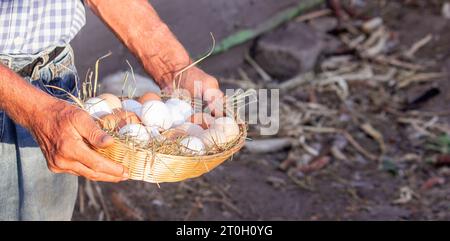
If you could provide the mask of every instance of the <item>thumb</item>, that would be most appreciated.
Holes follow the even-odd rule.
[[[96,128],[91,130],[91,133],[87,139],[89,142],[89,143],[98,148],[105,148],[113,144],[114,140],[112,136],[109,135],[101,129],[97,127]]]
[[[92,137],[89,141],[91,144],[99,148],[104,148],[108,147],[112,145],[114,141],[113,137],[109,135],[101,129],[97,128],[97,129],[93,131]]]
[[[112,136],[109,135],[99,127],[96,124],[93,120],[90,120],[83,129],[85,130],[80,131],[81,136],[87,140],[90,144],[98,148],[105,148],[113,144],[114,140]]]

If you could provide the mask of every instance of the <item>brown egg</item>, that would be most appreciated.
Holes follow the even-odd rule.
[[[174,141],[178,139],[179,138],[185,137],[189,134],[185,131],[180,129],[170,129],[168,130],[163,132],[162,135],[168,140]]]
[[[211,129],[213,129],[224,134],[226,142],[230,142],[237,139],[240,135],[240,130],[239,126],[236,121],[236,120],[230,117],[222,117],[215,119],[214,123],[211,125]]]
[[[111,108],[112,109],[122,108],[121,100],[116,96],[112,94],[106,93],[102,94],[97,97],[100,98],[106,101]]]
[[[109,130],[116,130],[119,125],[120,121],[120,117],[114,114],[109,114],[100,118],[99,123],[102,128]]]
[[[190,122],[186,122],[181,125],[174,128],[176,129],[184,131],[190,136],[198,137],[203,134],[204,130],[205,131],[200,125],[194,124]]]
[[[119,120],[118,127],[121,128],[126,125],[129,124],[141,124],[141,121],[137,115],[133,112],[129,112],[122,109],[115,111],[115,115],[118,116]]]
[[[138,99],[138,103],[139,101],[142,105],[143,104],[146,102],[150,100],[157,100],[161,101],[161,97],[157,94],[152,92],[148,92],[146,93]]]
[[[207,113],[196,113],[192,115],[186,120],[188,121],[195,124],[200,125],[202,128],[207,129],[211,126],[210,125],[214,122],[214,117]]]

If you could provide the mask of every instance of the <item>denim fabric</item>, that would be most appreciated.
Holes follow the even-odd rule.
[[[39,147],[28,130],[13,122],[4,112],[0,110],[0,212],[0,220],[70,220],[71,218],[77,195],[78,181],[76,176],[65,174],[53,174],[47,167],[46,161]],[[62,99],[68,99],[67,93],[46,87],[46,85],[53,85],[64,89],[76,95],[79,84],[79,79],[74,64],[73,53],[71,47],[67,47],[54,61],[45,66],[41,66],[35,69],[34,76],[24,78],[32,84],[43,91]],[[28,56],[21,56],[13,59],[11,69],[17,71],[22,67],[34,60],[37,56],[32,55]],[[0,54],[0,59],[9,57]]]

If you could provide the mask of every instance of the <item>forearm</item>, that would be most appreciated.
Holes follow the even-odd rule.
[[[31,121],[38,113],[39,115],[44,106],[52,104],[55,100],[50,96],[39,90],[27,82],[18,75],[3,65],[0,64],[0,109],[4,110],[15,122],[30,129]]]
[[[144,67],[153,77],[159,84],[165,86],[172,83],[173,78],[176,72],[187,66],[191,62],[187,52],[170,30],[167,25],[163,23],[156,12],[147,0],[131,0],[127,1],[119,0],[88,0],[86,1],[91,8],[112,30],[118,37],[141,61]]]

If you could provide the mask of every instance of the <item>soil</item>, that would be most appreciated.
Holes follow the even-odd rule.
[[[450,172],[447,167],[436,168],[424,160],[418,160],[413,163],[413,173],[406,173],[412,169],[392,171],[382,163],[362,159],[358,161],[345,161],[333,160],[324,168],[306,175],[299,180],[295,181],[278,168],[281,161],[287,159],[288,151],[271,154],[257,155],[244,150],[218,168],[202,177],[180,183],[169,183],[160,185],[131,181],[115,184],[99,183],[106,205],[106,213],[88,204],[86,193],[86,181],[80,180],[82,195],[77,205],[73,220],[95,220],[108,218],[112,220],[450,220]],[[389,27],[397,32],[401,46],[409,46],[429,33],[436,37],[417,53],[417,57],[432,65],[434,70],[450,72],[450,20],[445,20],[441,15],[437,1],[403,4],[403,1],[384,1],[387,6],[371,5],[365,13],[372,16],[380,14]],[[197,14],[205,14],[192,6],[180,11],[174,10],[177,6],[162,1],[154,1],[156,6],[174,30],[193,52],[198,53],[204,51],[203,46],[207,45],[202,37],[188,39],[193,32],[206,36],[209,30],[222,25],[221,21],[202,21],[200,17],[188,17]],[[232,19],[236,22],[251,26],[270,14],[296,1],[266,1],[269,6],[258,8],[258,12],[250,6],[251,14],[239,12],[239,8],[255,1],[234,1],[224,0],[211,11],[227,20],[232,16],[246,16]],[[95,41],[96,36],[87,36],[87,31],[99,25],[96,21],[88,26],[74,45],[79,53],[78,60],[83,59],[83,63],[93,63],[95,59],[90,53],[98,53],[108,49],[119,50],[119,55],[114,59],[131,58],[129,54],[111,35],[97,36],[106,40],[100,49],[89,44],[81,46],[83,40],[90,42]],[[450,104],[450,79],[447,77],[435,82],[416,86],[410,93],[413,98],[432,86],[438,87],[441,91],[439,95],[423,104],[420,108],[425,111],[448,111]],[[236,76],[234,65],[218,64],[231,62],[243,67],[242,57],[244,51],[251,47],[252,42],[206,62],[206,69],[219,76],[227,78]],[[401,204],[395,202],[400,196],[400,189],[411,188],[414,194],[411,201]],[[426,181],[435,176],[443,177],[444,182],[426,189],[421,188]],[[103,69],[104,73],[118,69],[120,61],[109,60],[112,64]],[[218,37],[226,35],[237,26],[227,25],[219,31]],[[389,126],[384,123],[374,123],[379,126],[387,126],[381,130],[389,137]],[[212,1],[199,1],[205,7]],[[222,9],[228,6],[234,6],[227,12]],[[79,203],[84,200],[82,210]],[[377,147],[366,146],[369,150]],[[174,15],[169,14],[173,9]],[[85,64],[80,68],[87,68]]]

